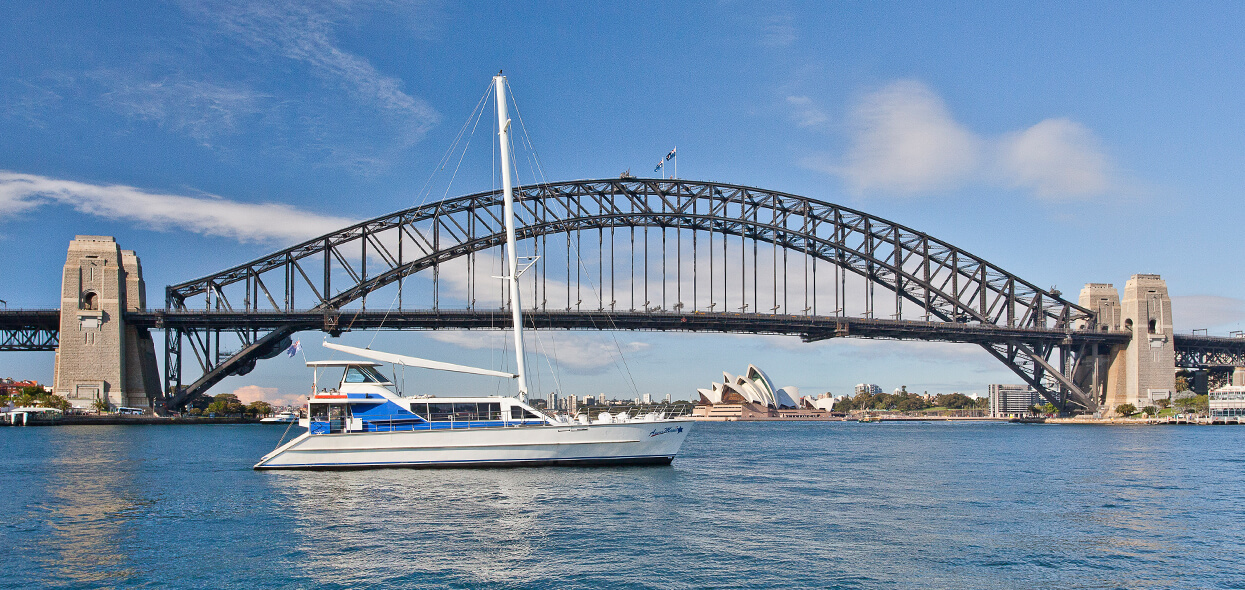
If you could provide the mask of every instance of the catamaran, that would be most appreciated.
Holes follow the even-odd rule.
[[[307,406],[306,431],[263,457],[254,469],[315,469],[387,467],[453,467],[638,464],[671,464],[693,424],[690,418],[653,412],[635,414],[602,412],[592,419],[587,415],[548,414],[528,404],[523,339],[523,324],[512,186],[510,172],[510,126],[505,95],[505,76],[494,76],[498,120],[506,236],[507,280],[511,302],[516,370],[510,373],[325,342],[324,347],[371,360],[307,361],[315,373]],[[517,397],[438,397],[425,394],[405,395],[377,368],[381,363],[517,380]],[[344,372],[334,388],[317,388],[321,369],[340,369]]]

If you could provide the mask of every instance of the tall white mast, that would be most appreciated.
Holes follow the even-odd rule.
[[[510,141],[509,137],[510,121],[508,117],[505,89],[506,78],[499,73],[494,79],[498,120],[504,203],[504,213],[507,241],[508,276],[512,315],[514,342],[517,362],[516,369],[519,399],[525,402],[528,393],[524,359],[522,309],[518,279],[517,242],[514,221],[513,193],[510,172]]]

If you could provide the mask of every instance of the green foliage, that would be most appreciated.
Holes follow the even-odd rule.
[[[1120,405],[1116,407],[1116,412],[1121,415],[1127,417],[1137,413],[1137,409],[1134,404],[1126,403]]]
[[[265,416],[272,413],[272,406],[268,402],[261,400],[257,400],[247,405],[246,411],[257,416]]]
[[[1160,399],[1155,403],[1161,408],[1167,409],[1171,406],[1171,399]]]
[[[1048,402],[1041,406],[1042,413],[1047,414],[1058,414],[1058,408],[1052,403]]]
[[[106,400],[102,399],[97,399],[92,405],[93,409],[100,413],[107,413],[110,409],[110,404]]]
[[[1158,407],[1152,405],[1142,408],[1142,413],[1146,414],[1152,417],[1157,415],[1159,410]]]
[[[1175,379],[1175,387],[1177,392],[1187,391],[1191,389],[1191,384],[1189,378],[1185,376],[1178,375]]]
[[[246,409],[235,394],[229,393],[223,393],[214,396],[213,401],[209,403],[206,409],[207,413],[214,413],[218,415],[241,415]]]
[[[1196,396],[1191,396],[1177,399],[1173,402],[1176,408],[1185,413],[1208,413],[1209,409],[1209,399],[1207,395],[1200,395]]]

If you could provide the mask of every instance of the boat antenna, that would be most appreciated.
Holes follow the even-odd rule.
[[[509,293],[510,294],[518,389],[518,399],[525,402],[528,394],[524,359],[522,307],[518,276],[517,245],[514,216],[514,201],[510,167],[510,121],[507,110],[507,102],[505,90],[506,80],[499,69],[499,74],[494,77],[498,121],[503,190],[504,215],[507,243],[507,253]]]

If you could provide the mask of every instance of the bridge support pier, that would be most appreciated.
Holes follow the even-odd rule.
[[[1175,388],[1175,354],[1174,333],[1171,317],[1171,302],[1166,285],[1158,274],[1136,274],[1126,283],[1122,300],[1112,284],[1088,283],[1080,293],[1079,304],[1096,312],[1098,317],[1097,329],[1103,331],[1124,331],[1133,336],[1126,345],[1101,346],[1109,350],[1099,350],[1100,360],[1096,362],[1091,388],[1105,415],[1111,415],[1119,405],[1130,404],[1139,409],[1153,404],[1159,399],[1170,398]]]
[[[62,278],[59,346],[56,355],[54,393],[67,398],[75,408],[94,409],[101,400],[113,408],[123,406],[149,409],[161,390],[153,341],[148,329],[125,324],[124,312],[145,310],[145,288],[139,259],[133,251],[121,250],[113,238],[106,236],[78,236],[70,243]]]

